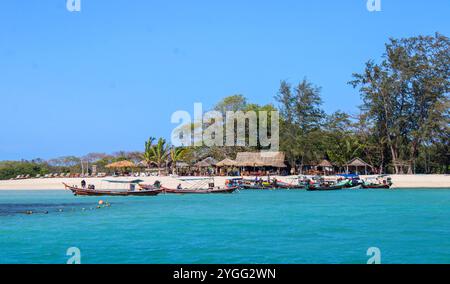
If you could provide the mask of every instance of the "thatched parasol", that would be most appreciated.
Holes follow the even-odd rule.
[[[228,167],[237,166],[237,162],[228,158],[225,159],[221,161],[216,164],[217,167]]]
[[[133,168],[137,166],[133,163],[134,162],[123,160],[125,161],[121,161],[113,163],[112,163],[106,166],[106,168]]]

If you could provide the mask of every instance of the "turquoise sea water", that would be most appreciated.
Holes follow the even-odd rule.
[[[378,247],[381,251],[381,263],[450,263],[450,190],[367,190],[325,192],[281,191],[244,191],[230,195],[162,195],[154,197],[76,197],[65,191],[0,191],[0,263],[67,263],[66,251],[70,246],[81,249],[81,263],[362,263],[366,263],[369,257],[365,255],[369,247]],[[94,209],[99,199],[110,201],[112,206],[108,208]],[[32,210],[37,213],[28,216],[22,212]]]

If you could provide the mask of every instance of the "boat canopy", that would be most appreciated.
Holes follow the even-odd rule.
[[[342,177],[348,179],[358,179],[359,177],[359,175],[353,174],[339,174],[336,176]]]

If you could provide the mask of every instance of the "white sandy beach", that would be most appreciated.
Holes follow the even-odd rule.
[[[63,182],[72,185],[80,185],[82,178],[43,178],[39,179],[13,180],[0,181],[0,190],[64,190]],[[393,188],[443,188],[450,189],[450,175],[391,175],[393,183]],[[138,178],[144,180],[144,183],[152,184],[158,179],[165,187],[174,188],[180,183],[184,186],[189,185],[173,177],[163,176],[165,177],[152,177]],[[123,178],[117,178],[108,177],[104,178],[86,178],[86,183],[95,185],[99,189],[104,188],[106,184],[104,180],[118,179],[122,180],[126,179],[129,180],[136,179],[131,177]],[[214,179],[216,186],[224,186],[227,177],[215,177]],[[275,177],[279,180],[286,182],[293,183],[295,179],[295,176]],[[365,178],[367,176],[361,176],[361,178]]]

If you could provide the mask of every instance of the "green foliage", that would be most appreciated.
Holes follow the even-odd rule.
[[[214,109],[224,114],[228,111],[234,111],[232,112],[244,110],[247,106],[247,99],[242,95],[232,95],[234,96],[230,96],[226,97],[216,105]]]
[[[321,108],[322,101],[320,95],[321,89],[310,82],[304,78],[296,87],[292,87],[288,82],[282,80],[278,95],[274,98],[278,101],[280,110],[280,149],[285,152],[291,165],[307,165],[323,156],[320,150],[320,143],[318,139],[321,135],[321,126],[325,117],[325,113]]]
[[[147,164],[149,168],[153,164],[157,166],[160,174],[161,174],[161,169],[167,162],[170,153],[169,151],[169,147],[165,139],[159,138],[156,144],[154,144],[155,138],[151,137],[145,142],[145,150],[142,156],[143,159]]]
[[[42,175],[49,173],[50,169],[49,165],[43,162],[29,161],[4,161],[0,163],[0,180],[15,178],[20,175],[30,175],[30,177],[34,177],[39,174]]]
[[[449,77],[450,71],[450,42],[448,38],[436,33],[435,36],[421,36],[402,39],[391,39],[386,46],[386,51],[380,64],[375,64],[373,60],[366,63],[365,71],[360,74],[354,74],[354,79],[351,83],[354,87],[359,89],[363,101],[362,110],[366,116],[367,122],[382,145],[388,149],[395,173],[402,173],[406,164],[408,173],[413,173],[418,158],[422,156],[420,151],[432,143],[437,143],[437,137],[449,135],[449,101],[448,96],[450,89]]]

